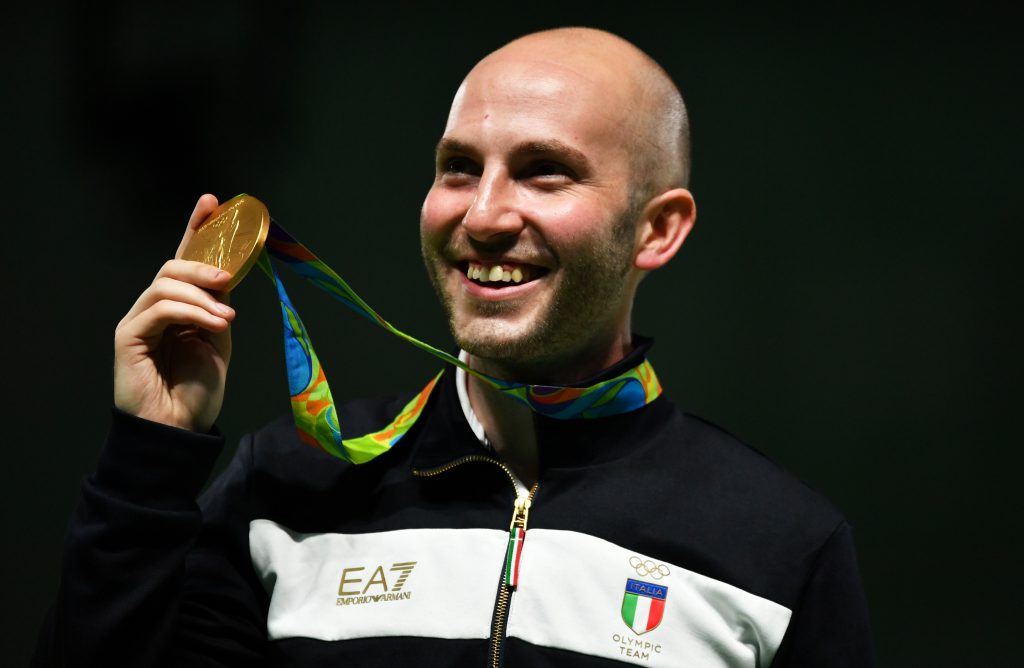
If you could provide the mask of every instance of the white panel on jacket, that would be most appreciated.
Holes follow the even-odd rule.
[[[508,533],[486,529],[413,529],[361,534],[301,534],[268,520],[250,521],[249,541],[253,564],[271,598],[267,623],[269,639],[300,637],[328,640],[374,637],[409,636],[457,639],[488,639],[497,588],[500,578]]]
[[[646,556],[583,533],[531,528],[526,534],[520,565],[518,588],[512,598],[507,634],[533,644],[648,666],[753,667],[769,667],[790,621],[790,609],[725,583]]]

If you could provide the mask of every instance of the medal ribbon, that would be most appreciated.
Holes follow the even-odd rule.
[[[485,383],[542,415],[558,419],[598,418],[638,410],[661,395],[661,385],[647,359],[617,377],[586,387],[572,387],[522,384],[492,377],[471,368],[456,357],[400,331],[379,315],[350,288],[347,283],[313,253],[272,220],[266,242],[257,264],[276,285],[283,319],[285,356],[292,409],[296,426],[302,440],[337,457],[357,464],[366,462],[388,450],[405,435],[421,414],[440,377],[440,372],[406,405],[392,422],[379,431],[353,438],[342,436],[337,412],[325,374],[311,343],[310,338],[277,273],[274,260],[282,263],[362,316],[396,336],[473,375]]]

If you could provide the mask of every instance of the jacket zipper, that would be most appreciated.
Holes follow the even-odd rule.
[[[486,462],[498,466],[505,472],[516,491],[516,496],[500,583],[494,611],[490,642],[490,667],[500,668],[511,597],[518,584],[518,568],[524,544],[529,512],[539,483],[534,483],[526,496],[520,496],[515,476],[507,466],[499,461],[483,455],[469,455],[432,469],[422,470],[412,470],[415,477],[432,477],[449,471],[463,464],[471,462]]]

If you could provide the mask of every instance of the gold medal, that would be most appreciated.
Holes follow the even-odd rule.
[[[266,206],[253,196],[241,194],[223,203],[215,209],[195,232],[181,255],[182,259],[196,261],[214,266],[232,274],[228,290],[237,286],[256,262],[266,240],[270,224],[269,212]]]

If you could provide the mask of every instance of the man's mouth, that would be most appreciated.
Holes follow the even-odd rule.
[[[515,263],[506,263],[486,264],[473,261],[464,263],[464,272],[467,278],[474,283],[492,288],[500,288],[508,286],[520,285],[535,280],[547,272],[547,269],[538,266]]]

